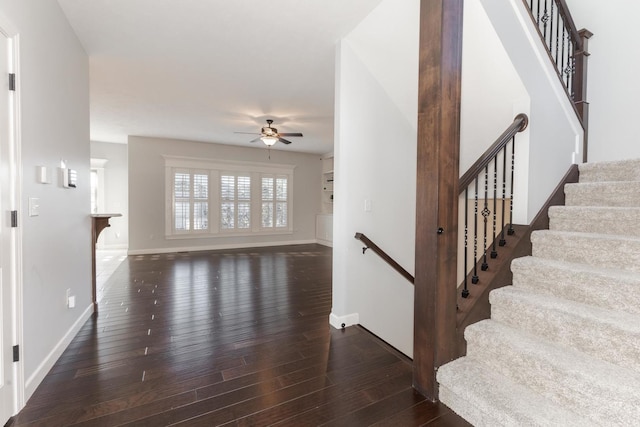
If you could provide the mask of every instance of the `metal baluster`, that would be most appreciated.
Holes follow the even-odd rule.
[[[559,48],[560,44],[559,37],[559,30],[561,23],[561,19],[559,10],[558,9],[557,15],[556,36],[556,44],[555,55],[554,60],[555,58],[556,67],[558,67]],[[564,25],[564,22],[562,22],[562,25]]]
[[[478,179],[476,176],[475,180],[474,217],[474,257],[473,263],[474,261],[473,269],[474,273],[472,277],[472,283],[476,284],[480,281],[477,272],[477,237],[478,229],[477,231],[478,211]]]
[[[514,135],[511,142],[512,146],[511,155],[511,172],[510,195],[510,217],[509,224],[508,235],[512,235],[516,232],[513,228],[513,200],[514,194],[513,196],[514,180],[514,169],[515,147],[515,135]]]
[[[465,200],[464,211],[465,218],[464,219],[464,284],[461,296],[466,299],[469,295],[467,276],[468,274],[468,186],[465,190],[464,195]]]
[[[538,0],[537,3],[537,17],[536,22],[539,27],[540,23],[540,0]]]
[[[545,0],[544,4],[543,17],[542,15],[541,20],[543,23],[543,39],[546,40],[547,34],[547,24],[549,19],[548,10],[547,4],[548,0]]]
[[[554,8],[555,0],[551,0],[550,24],[549,41],[549,52],[552,53],[553,51],[553,47],[552,49],[553,43],[553,39],[554,19]]]
[[[505,214],[506,192],[506,165],[507,147],[505,146],[503,150],[503,159],[502,182],[502,204],[501,227],[501,237],[499,242],[499,246],[505,246],[506,242],[504,234],[505,224]]]
[[[569,46],[571,55],[570,56],[570,63],[568,71],[567,83],[572,100],[574,98],[573,81],[575,70],[575,43],[572,38]]]
[[[530,11],[533,12],[533,0],[530,0]]]
[[[572,38],[570,33],[568,33],[567,36],[567,57],[566,66],[564,70],[564,71],[566,78],[566,86],[569,91],[571,91],[570,80],[570,76],[572,67],[571,63],[572,59],[572,55],[571,51],[572,45]]]
[[[562,79],[562,74],[564,71],[564,67],[565,61],[564,63],[565,51],[565,47],[566,29],[565,25],[563,25],[562,32],[562,36],[561,43],[562,41],[561,56],[560,67],[560,71],[561,81]]]
[[[493,233],[491,257],[493,259],[497,258],[498,254],[496,248],[496,238],[497,216],[497,166],[498,168],[497,154],[494,158],[494,174],[493,187],[494,191],[493,198]]]
[[[484,224],[483,247],[483,262],[481,267],[482,271],[486,271],[489,267],[487,261],[487,230],[488,216],[492,213],[488,208],[488,173],[489,175],[488,164],[485,166],[484,185],[484,207],[481,213],[483,217]]]

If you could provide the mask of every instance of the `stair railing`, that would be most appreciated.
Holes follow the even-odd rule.
[[[586,100],[586,90],[587,58],[590,54],[587,50],[587,41],[593,34],[586,29],[578,30],[569,11],[565,0],[523,0],[530,12],[531,17],[536,25],[539,34],[560,79],[575,107],[578,115],[582,121],[585,129],[588,116],[588,104]]]
[[[379,256],[406,279],[414,285],[414,276],[412,275],[398,263],[390,256],[378,246],[365,235],[363,233],[357,232],[354,237],[358,240],[362,241],[365,245],[362,250],[363,256],[368,248],[375,252]]]
[[[460,193],[464,200],[464,231],[463,278],[461,296],[466,299],[470,294],[468,283],[470,270],[472,269],[471,284],[479,284],[478,264],[483,271],[489,269],[489,258],[494,259],[498,257],[498,246],[506,245],[505,232],[509,235],[514,234],[513,223],[513,193],[515,157],[515,138],[517,134],[525,130],[528,125],[528,118],[526,114],[522,113],[516,116],[513,121],[498,138],[472,166],[463,175],[460,179],[459,184]],[[469,269],[470,235],[469,221],[470,213],[469,207],[470,194],[473,194],[472,200],[473,206],[473,249],[472,253],[473,263]],[[479,233],[478,222],[482,223],[482,244],[479,248]],[[505,226],[507,204],[509,205],[508,216],[508,222]],[[489,234],[489,219],[491,215],[491,238]],[[499,229],[498,224],[499,210],[501,211]],[[488,190],[492,182],[492,191]],[[501,207],[497,208],[499,199]],[[480,199],[481,194],[484,198]]]

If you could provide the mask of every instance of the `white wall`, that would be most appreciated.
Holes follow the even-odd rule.
[[[120,144],[91,141],[91,158],[107,159],[104,169],[104,207],[100,212],[105,213],[119,213],[123,216],[110,219],[110,227],[103,230],[99,237],[98,242],[105,249],[128,249],[128,162],[127,157],[128,148],[126,144]]]
[[[529,96],[521,80],[482,6],[479,0],[465,0],[464,7],[463,56],[462,69],[461,130],[460,175],[464,174],[468,169],[512,122],[515,116],[521,112],[529,114]],[[529,142],[518,138],[518,144]]]
[[[636,36],[637,20],[640,15],[640,1],[616,0],[604,2],[595,0],[566,0],[578,29],[586,28],[595,34],[589,41],[588,49],[591,54],[588,61],[588,77],[587,100],[590,104],[588,161],[619,160],[629,158],[640,158],[640,146],[634,127],[640,115],[640,85],[636,82],[640,72],[640,56],[638,52]]]
[[[20,220],[22,234],[23,288],[23,339],[21,347],[27,399],[32,393],[90,313],[91,303],[91,237],[89,177],[89,82],[88,59],[55,0],[33,2],[2,0],[0,10],[17,30],[20,38],[20,71],[18,77],[21,121],[22,189]],[[74,189],[62,189],[57,174],[61,159],[78,172],[78,187]],[[36,183],[36,168],[39,164],[47,166],[52,174],[52,184]],[[40,216],[29,217],[26,210],[28,197],[39,197]],[[68,287],[76,297],[76,309],[66,308],[66,291]]]
[[[514,194],[514,203],[523,209],[523,216],[516,221],[514,212],[514,222],[530,223],[573,162],[580,162],[582,158],[582,129],[571,105],[543,46],[525,7],[521,0],[480,0],[530,97],[530,123],[528,131],[529,143],[528,152],[515,154],[521,160],[516,160],[527,173],[516,178],[516,186],[522,189]],[[527,194],[526,200],[518,198],[518,194]],[[522,164],[523,159],[528,160],[528,164]]]
[[[385,0],[351,33],[341,42],[337,59],[335,152],[333,290],[332,325],[360,323],[406,354],[412,355],[413,317],[413,286],[372,252],[362,253],[362,243],[354,239],[355,232],[363,232],[413,275],[414,267],[417,100],[419,0],[399,2]],[[371,201],[371,212],[364,211],[365,200]]]
[[[315,216],[320,210],[320,182],[321,166],[320,155],[307,154],[281,150],[271,150],[271,160],[268,159],[268,152],[264,144],[251,148],[178,140],[130,136],[128,144],[129,180],[129,254],[168,252],[183,250],[201,250],[234,247],[244,247],[315,242]],[[293,234],[262,236],[196,238],[186,239],[165,239],[165,164],[162,155],[169,155],[211,159],[257,162],[295,165],[293,195]]]

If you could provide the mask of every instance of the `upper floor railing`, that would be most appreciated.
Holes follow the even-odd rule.
[[[565,0],[523,0],[530,12],[532,18],[537,27],[538,32],[560,79],[575,107],[578,115],[581,119],[585,128],[588,117],[586,98],[586,86],[587,58],[589,54],[587,50],[587,41],[593,34],[586,29],[578,30],[569,11]]]

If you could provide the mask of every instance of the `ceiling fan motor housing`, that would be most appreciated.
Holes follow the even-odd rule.
[[[273,136],[277,135],[277,129],[269,126],[267,127],[262,127],[261,130],[263,135],[268,136]]]

